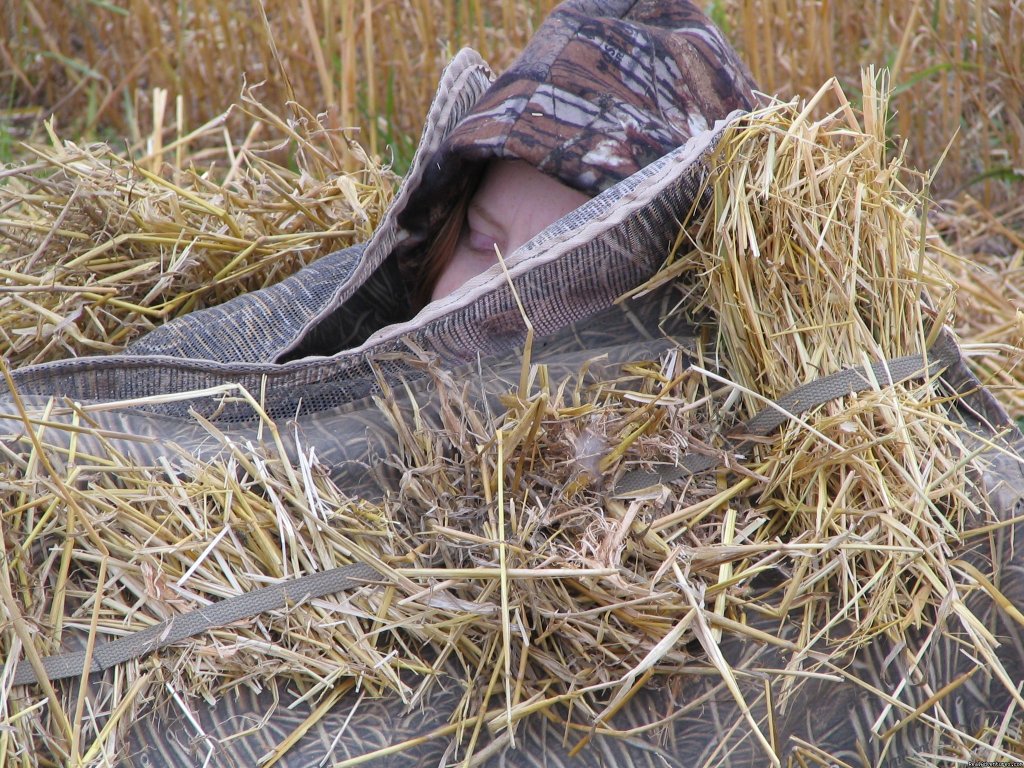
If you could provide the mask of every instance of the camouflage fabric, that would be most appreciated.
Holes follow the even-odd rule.
[[[443,220],[451,200],[474,181],[480,166],[491,159],[520,160],[591,196],[602,192],[700,134],[736,110],[748,111],[755,105],[754,84],[747,69],[710,19],[690,1],[632,0],[568,0],[557,6],[513,64],[499,77],[445,141],[432,160],[433,171],[414,194],[401,220],[408,229],[428,234]]]
[[[690,2],[665,3],[660,0],[603,2],[571,0],[558,6],[522,54],[494,84],[444,144],[442,151],[473,160],[494,158],[522,160],[591,196],[610,187],[700,133],[736,109],[749,110],[754,104],[753,83],[744,65],[708,18]]]

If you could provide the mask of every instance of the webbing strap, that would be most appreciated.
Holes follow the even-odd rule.
[[[370,565],[356,563],[306,575],[254,590],[175,616],[168,620],[109,642],[97,644],[91,653],[89,672],[95,673],[143,656],[190,637],[271,611],[283,609],[289,604],[348,590],[381,578],[381,574]],[[81,676],[86,662],[86,651],[76,651],[42,658],[42,666],[47,678],[53,680]],[[13,683],[19,685],[39,683],[36,671],[28,662],[22,661],[15,671]]]
[[[368,564],[356,563],[317,573],[309,574],[223,600],[206,607],[181,614],[154,626],[96,646],[91,654],[89,672],[94,673],[143,656],[190,637],[268,612],[283,609],[290,603],[346,591],[383,576]],[[744,453],[753,447],[755,438],[766,437],[792,418],[835,399],[865,391],[874,387],[901,383],[914,378],[936,375],[959,360],[959,350],[951,340],[944,340],[931,349],[929,355],[913,355],[875,363],[868,369],[857,367],[848,368],[796,388],[741,425],[746,438],[729,449],[733,453]],[[722,464],[721,456],[688,454],[676,465],[651,471],[634,471],[626,474],[615,487],[616,495],[623,495],[716,468]],[[81,676],[86,662],[86,652],[79,651],[42,658],[43,671],[50,680]],[[13,681],[15,685],[37,684],[39,679],[34,668],[24,661],[17,666]]]
[[[745,456],[754,446],[757,439],[770,435],[794,416],[798,416],[833,400],[867,391],[877,385],[881,387],[899,384],[914,378],[937,375],[960,360],[959,349],[951,339],[942,339],[925,355],[911,355],[873,363],[868,370],[863,367],[851,367],[820,378],[798,387],[783,396],[742,424],[737,430],[745,438],[729,447],[729,454]],[[615,492],[617,496],[629,496],[651,487],[708,471],[723,465],[722,455],[685,454],[676,465],[649,470],[634,470],[624,475],[616,485]]]

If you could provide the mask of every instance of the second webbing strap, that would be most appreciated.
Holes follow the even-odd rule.
[[[875,362],[869,368],[855,367],[847,368],[795,388],[742,424],[737,431],[745,438],[729,447],[729,454],[745,455],[755,446],[757,439],[770,435],[791,419],[834,400],[866,391],[877,385],[881,387],[899,384],[914,378],[937,375],[960,360],[959,349],[951,339],[943,338],[925,355],[911,355]],[[617,496],[629,496],[651,487],[705,472],[723,465],[723,455],[685,454],[676,465],[649,470],[636,470],[626,473],[615,486]]]

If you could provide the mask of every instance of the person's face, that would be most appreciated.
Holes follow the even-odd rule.
[[[483,272],[498,261],[495,245],[504,258],[545,228],[589,199],[586,195],[565,185],[522,161],[494,161],[488,165],[480,184],[469,205],[466,219],[453,255],[434,287],[430,300],[436,300],[449,294],[473,277]]]

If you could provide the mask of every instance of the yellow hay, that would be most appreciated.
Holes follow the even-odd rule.
[[[49,147],[33,149],[36,162],[7,170],[0,193],[0,352],[15,366],[75,355],[113,352],[161,322],[278,281],[323,254],[366,239],[391,197],[393,178],[340,134],[328,131],[317,118],[297,108],[291,121],[270,113],[250,94],[241,102],[253,125],[246,141],[238,147],[223,130],[223,116],[177,141],[222,140],[220,151],[205,154],[212,167],[204,172],[154,159],[126,159],[106,144],[79,145],[59,139],[51,125]],[[343,173],[344,160],[354,152],[363,161],[362,171]],[[287,167],[289,152],[296,167]]]
[[[77,631],[97,641],[277,580],[360,560],[393,575],[387,586],[326,598],[216,632],[121,669],[104,707],[114,714],[104,727],[57,693],[5,698],[0,721],[12,750],[100,764],[139,705],[173,690],[215,697],[271,672],[330,702],[357,684],[370,693],[416,699],[403,671],[428,679],[438,654],[453,655],[467,672],[465,700],[447,731],[471,746],[481,727],[495,727],[511,742],[520,719],[571,702],[570,738],[580,745],[653,676],[672,674],[698,662],[736,689],[717,643],[727,634],[768,639],[744,623],[748,585],[758,573],[783,563],[791,569],[775,610],[802,606],[803,632],[794,654],[844,621],[855,627],[848,646],[884,633],[894,638],[931,616],[955,577],[946,558],[971,507],[965,452],[933,381],[883,388],[821,407],[727,471],[627,501],[614,496],[618,474],[696,450],[721,451],[730,428],[774,397],[843,367],[925,350],[953,304],[952,284],[935,262],[946,257],[938,240],[921,236],[923,202],[887,145],[885,89],[868,76],[861,116],[831,83],[812,102],[835,107],[821,120],[810,106],[778,105],[751,117],[723,139],[711,181],[712,209],[681,234],[681,246],[653,282],[691,283],[697,300],[676,310],[714,321],[718,341],[691,350],[696,364],[686,367],[682,352],[635,362],[615,378],[554,380],[543,367],[530,367],[494,416],[468,407],[453,376],[435,371],[445,426],[428,430],[382,399],[402,442],[394,461],[403,472],[400,490],[380,506],[345,497],[308,453],[294,467],[235,447],[225,460],[182,470],[133,466],[119,456],[73,456],[43,449],[0,468],[0,525],[8,546],[0,598],[41,632],[2,628],[5,652],[50,654]],[[114,317],[143,330],[150,312],[168,316],[278,278],[271,257],[299,244],[328,248],[371,223],[388,193],[381,176],[303,178],[242,149],[223,187],[195,172],[169,178],[132,168],[104,150],[55,145],[39,162],[59,172],[12,214],[5,283],[17,289],[0,296],[10,358],[22,362],[126,342]],[[129,236],[88,242],[87,219],[102,207],[104,220],[132,221]],[[161,261],[186,252],[203,255],[199,276],[169,280]],[[90,316],[77,337],[54,327],[53,340],[25,334],[45,319],[57,325],[77,312]],[[30,267],[75,290],[47,292],[22,274]],[[973,652],[988,662],[992,651],[981,634]],[[260,247],[233,241],[235,227]],[[1014,738],[1006,732],[988,735],[998,745]],[[966,621],[963,605],[954,596],[951,610]],[[330,229],[310,222],[332,214]],[[784,708],[789,690],[773,693]]]

